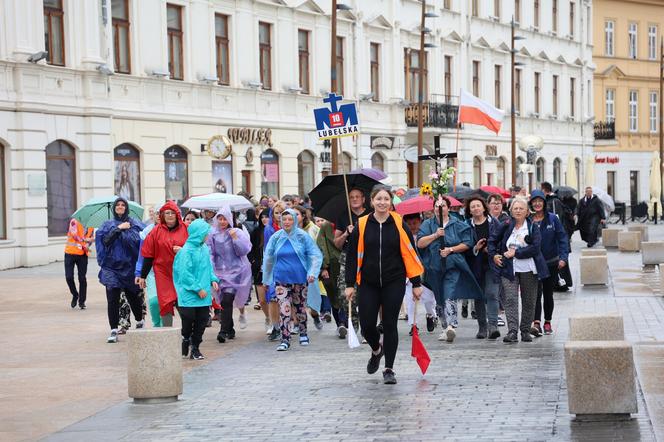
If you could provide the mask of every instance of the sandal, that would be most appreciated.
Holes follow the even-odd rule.
[[[276,350],[279,351],[286,351],[289,349],[290,345],[289,343],[284,341],[280,343]]]
[[[253,310],[261,310],[261,305],[258,303],[256,303],[253,308],[255,309]]]

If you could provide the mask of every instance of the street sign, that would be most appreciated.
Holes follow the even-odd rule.
[[[319,140],[322,140],[352,136],[359,134],[359,122],[355,105],[354,103],[343,104],[339,106],[336,103],[344,98],[331,92],[322,102],[329,103],[329,107],[318,108],[314,109],[314,114],[317,132]]]

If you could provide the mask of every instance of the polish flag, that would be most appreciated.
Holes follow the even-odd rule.
[[[484,126],[497,134],[499,133],[505,112],[499,109],[461,89],[460,98],[460,104],[458,116],[458,124],[465,123]]]

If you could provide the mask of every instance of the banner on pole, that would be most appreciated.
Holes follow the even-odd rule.
[[[319,140],[322,140],[352,136],[359,134],[359,123],[355,103],[342,104],[338,106],[337,102],[343,100],[342,96],[331,93],[322,102],[329,103],[329,107],[318,108],[314,109],[314,114],[317,132]]]

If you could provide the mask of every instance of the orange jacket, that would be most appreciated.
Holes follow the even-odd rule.
[[[71,219],[67,235],[67,241],[65,247],[65,254],[76,255],[89,255],[89,243],[85,240],[93,237],[94,229],[90,227],[85,232],[83,226],[77,219]]]
[[[406,277],[411,278],[422,275],[424,268],[403,227],[402,217],[395,212],[389,212],[395,222],[400,238],[400,251],[406,271]],[[364,254],[364,235],[369,215],[359,218],[358,223],[359,234],[357,254],[357,270],[356,283],[360,286],[361,280],[361,270]]]

